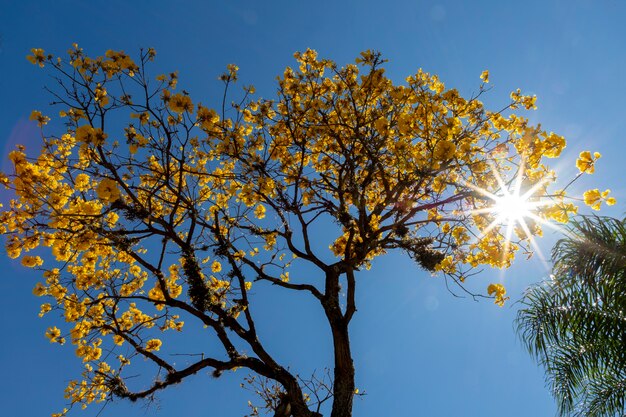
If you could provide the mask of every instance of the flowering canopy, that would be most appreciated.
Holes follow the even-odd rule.
[[[70,340],[86,367],[81,379],[71,381],[66,391],[70,403],[86,405],[116,396],[134,399],[146,397],[207,367],[218,373],[243,367],[281,384],[296,416],[312,416],[304,386],[266,351],[256,332],[250,292],[254,284],[269,283],[292,291],[303,291],[318,299],[334,330],[335,362],[332,416],[349,415],[355,388],[346,327],[355,311],[356,272],[390,249],[402,249],[426,270],[444,275],[461,286],[478,266],[508,267],[520,247],[528,250],[532,235],[541,233],[540,221],[515,230],[513,243],[489,209],[493,202],[482,194],[497,194],[506,184],[501,179],[517,176],[533,200],[548,201],[537,209],[536,216],[565,223],[577,207],[564,201],[564,193],[547,191],[556,176],[544,161],[558,157],[565,146],[564,137],[540,129],[509,110],[535,108],[535,97],[513,91],[509,105],[499,111],[487,111],[480,100],[490,74],[483,72],[478,93],[467,99],[421,69],[398,86],[385,76],[381,55],[367,50],[351,65],[340,67],[311,50],[295,54],[297,68],[287,68],[279,80],[276,100],[253,99],[254,88],[245,86],[242,100],[218,111],[193,101],[186,92],[177,92],[177,72],[150,79],[145,68],[156,55],[153,49],[142,52],[138,64],[122,51],[91,59],[75,44],[67,61],[34,48],[31,63],[52,68],[64,89],[54,94],[68,129],[60,136],[45,136],[40,156],[30,159],[22,146],[9,154],[16,171],[0,179],[16,196],[0,215],[0,231],[7,235],[7,253],[27,267],[42,268],[45,282],[36,284],[34,294],[47,297],[40,314],[59,309],[67,323],[47,330],[46,336],[55,344]],[[179,369],[167,361],[169,331],[182,332],[185,320],[198,320],[219,339],[224,351]],[[155,366],[156,377],[129,388],[125,379],[134,357],[143,357]],[[294,261],[318,270],[319,277],[307,278],[288,273]],[[313,241],[311,230],[321,226],[336,233],[322,248]],[[597,156],[586,152],[576,164],[582,172],[591,173]],[[613,203],[607,192],[584,195],[587,204]],[[501,306],[507,293],[501,284],[491,284],[487,290]],[[237,80],[237,66],[231,65],[221,78],[227,87]],[[43,127],[51,119],[35,110],[30,117]],[[103,350],[114,352],[104,360]]]

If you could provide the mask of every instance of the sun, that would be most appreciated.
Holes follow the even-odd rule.
[[[520,196],[519,189],[515,189],[511,190],[507,189],[500,189],[501,194],[493,196],[493,205],[489,210],[496,215],[501,224],[519,223],[530,217],[534,214],[533,212],[538,206],[537,202],[532,202],[528,199],[533,196],[525,194],[521,195]]]
[[[494,193],[468,183],[467,185],[491,202],[485,208],[472,210],[471,214],[489,213],[494,217],[492,221],[481,233],[480,237],[484,236],[496,228],[505,228],[504,241],[506,249],[510,246],[514,230],[521,230],[530,243],[541,257],[543,257],[539,248],[533,238],[534,234],[531,230],[531,224],[547,225],[549,227],[555,227],[549,222],[537,215],[537,208],[549,204],[549,201],[540,198],[539,191],[545,186],[545,181],[540,181],[525,191],[523,184],[524,174],[523,167],[519,169],[513,179],[506,182],[493,166],[492,167],[499,189]]]

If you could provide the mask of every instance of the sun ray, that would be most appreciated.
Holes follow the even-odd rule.
[[[539,192],[550,179],[544,178],[531,186],[528,190],[523,190],[525,170],[523,160],[513,177],[509,182],[504,179],[493,162],[489,163],[499,190],[494,193],[470,183],[466,182],[466,186],[492,202],[488,207],[468,210],[468,214],[492,214],[493,220],[475,237],[478,241],[500,226],[503,230],[504,245],[501,262],[504,262],[511,247],[514,232],[518,235],[520,239],[526,239],[533,250],[544,264],[547,262],[541,249],[534,238],[533,227],[528,221],[541,226],[546,226],[558,231],[563,231],[560,227],[535,214],[538,208],[553,203],[546,198],[540,200]],[[522,229],[517,233],[516,228]]]

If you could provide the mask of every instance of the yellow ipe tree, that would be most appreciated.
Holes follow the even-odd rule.
[[[59,83],[52,93],[68,128],[59,136],[43,135],[43,147],[38,157],[29,157],[22,146],[9,154],[15,171],[0,178],[15,196],[0,215],[8,256],[43,272],[44,281],[35,285],[34,294],[47,298],[40,312],[61,311],[62,322],[45,333],[51,342],[62,344],[69,340],[85,366],[83,376],[71,381],[65,393],[71,405],[108,401],[113,398],[142,399],[205,369],[218,374],[244,367],[253,375],[246,380],[259,386],[263,402],[252,414],[268,411],[276,416],[319,416],[324,409],[333,417],[349,417],[357,390],[348,328],[357,308],[355,301],[359,272],[389,250],[403,250],[427,271],[440,274],[460,287],[478,266],[508,267],[518,249],[528,250],[530,237],[541,232],[539,219],[566,220],[577,208],[564,200],[564,192],[547,192],[556,175],[543,164],[545,158],[557,158],[566,144],[561,136],[543,131],[509,110],[535,108],[535,98],[514,91],[506,108],[487,112],[479,99],[489,78],[485,70],[477,93],[468,100],[421,69],[398,86],[385,76],[380,53],[363,52],[353,65],[341,67],[309,50],[295,55],[297,67],[284,70],[275,100],[254,99],[254,88],[244,87],[239,101],[226,106],[228,86],[237,80],[237,67],[231,64],[221,79],[226,85],[222,108],[217,111],[196,102],[185,91],[177,92],[177,72],[150,78],[146,68],[156,55],[152,48],[142,52],[136,62],[123,52],[107,51],[105,56],[90,58],[75,44],[66,59],[55,58],[36,48],[28,59],[36,65],[49,67]],[[267,286],[263,291],[302,292],[316,300],[329,325],[335,363],[325,379],[302,379],[268,350],[255,324],[254,287]],[[176,350],[176,335],[192,320],[214,336],[219,346],[180,367],[169,359]],[[534,220],[507,227],[493,207],[508,195],[522,195],[537,206]],[[507,294],[501,284],[491,284],[486,291],[501,305]],[[581,171],[592,171],[596,157],[586,153],[579,161]],[[50,119],[37,110],[30,117],[43,127]],[[608,195],[594,189],[597,204]],[[319,227],[330,240],[319,244]],[[145,377],[126,380],[140,372]]]

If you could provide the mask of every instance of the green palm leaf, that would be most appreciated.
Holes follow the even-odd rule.
[[[517,320],[517,327],[522,341],[545,369],[547,382],[557,402],[560,416],[623,416],[626,412],[624,401],[626,391],[626,220],[586,215],[571,225],[567,237],[557,242],[552,253],[554,264],[552,279],[529,288],[524,296]]]

